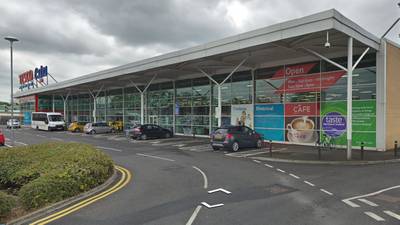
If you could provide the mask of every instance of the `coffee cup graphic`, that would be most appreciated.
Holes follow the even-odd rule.
[[[316,141],[315,138],[316,137],[314,129],[315,128],[315,124],[313,120],[308,118],[307,116],[304,116],[293,119],[290,123],[287,124],[287,131],[288,129],[287,137],[290,142],[305,143],[311,143]]]

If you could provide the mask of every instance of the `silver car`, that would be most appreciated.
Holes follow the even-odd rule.
[[[108,133],[113,132],[113,128],[109,126],[108,125],[107,123],[103,122],[98,122],[96,123],[87,123],[84,127],[84,132],[88,134]]]
[[[7,122],[7,128],[12,128],[10,127],[15,128],[21,128],[21,124],[20,124],[19,120],[15,119],[9,119]]]

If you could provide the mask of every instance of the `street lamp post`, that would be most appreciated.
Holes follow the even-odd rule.
[[[14,128],[13,124],[14,118],[14,107],[13,88],[13,42],[17,42],[18,40],[17,38],[8,36],[4,38],[4,39],[10,42],[10,56],[11,60],[10,60],[11,78],[11,136],[12,134],[11,141],[11,145],[14,146],[15,142]]]

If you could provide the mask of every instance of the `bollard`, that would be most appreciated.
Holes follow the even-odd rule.
[[[394,157],[397,157],[397,152],[398,144],[397,139],[394,143]]]
[[[364,142],[361,142],[361,152],[360,150],[361,156],[361,160],[364,160]]]
[[[272,156],[272,140],[269,140],[269,145],[270,143],[269,148],[269,152],[271,158]]]

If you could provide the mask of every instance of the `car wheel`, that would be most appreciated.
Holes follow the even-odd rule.
[[[80,130],[81,129],[77,128],[73,131],[76,132],[80,132]]]
[[[147,135],[146,134],[142,134],[140,137],[141,140],[147,140]]]
[[[95,130],[91,130],[89,133],[93,135],[94,134],[96,134],[96,131]]]
[[[237,152],[239,150],[239,146],[238,142],[234,142],[232,145],[232,150],[233,152]]]
[[[219,150],[221,148],[214,146],[212,146],[212,149],[215,151]]]
[[[168,132],[163,136],[166,138],[171,138],[171,134]]]
[[[256,147],[258,148],[262,148],[262,142],[263,144],[262,140],[258,139],[260,140],[257,140]]]

